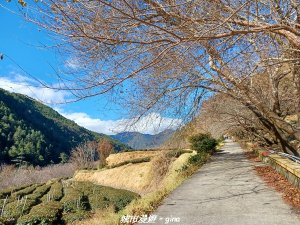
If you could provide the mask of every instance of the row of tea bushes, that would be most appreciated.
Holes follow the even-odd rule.
[[[109,187],[100,186],[89,182],[77,182],[61,180],[57,180],[42,184],[36,184],[16,189],[5,190],[1,192],[3,197],[0,203],[0,225],[9,225],[13,224],[22,225],[31,225],[42,224],[46,225],[57,224],[62,224],[75,221],[76,220],[81,220],[89,216],[95,209],[104,209],[113,206],[116,212],[122,209],[134,199],[139,198],[138,194],[125,190],[116,189]]]
[[[60,219],[63,211],[63,208],[61,203],[56,201],[52,201],[50,202],[45,202],[35,206],[31,209],[30,213],[21,217],[17,220],[17,224],[20,225],[29,225],[46,224],[59,224]]]

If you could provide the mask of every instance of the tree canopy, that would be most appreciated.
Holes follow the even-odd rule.
[[[190,1],[176,0],[146,0],[140,1],[132,0],[56,1],[46,0],[35,5],[38,10],[28,10],[27,18],[55,34],[62,40],[59,48],[66,54],[72,54],[80,66],[75,70],[67,71],[63,88],[75,92],[78,99],[94,96],[113,91],[139,114],[145,114],[152,110],[163,111],[186,118],[198,113],[202,100],[216,93],[221,93],[244,106],[258,119],[260,124],[284,150],[297,154],[297,144],[300,140],[299,120],[300,116],[300,71],[299,67],[300,35],[300,8],[298,0],[215,0],[211,1],[197,0]],[[285,117],[293,114],[298,115],[297,125],[286,122]],[[283,94],[287,86],[290,93]]]

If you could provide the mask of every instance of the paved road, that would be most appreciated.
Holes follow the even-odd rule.
[[[289,206],[283,202],[280,194],[265,185],[265,183],[257,176],[253,170],[253,163],[246,159],[241,148],[235,143],[228,141],[223,148],[224,151],[214,156],[211,161],[205,165],[195,174],[174,191],[164,202],[155,213],[161,219],[157,224],[186,225],[296,225],[300,224],[299,216],[295,214]],[[173,222],[166,223],[167,218],[173,220]],[[181,218],[179,223],[176,218]]]

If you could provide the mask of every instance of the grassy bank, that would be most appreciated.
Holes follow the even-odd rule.
[[[158,157],[150,162],[152,163],[152,168],[166,168],[154,172],[150,173],[148,179],[152,181],[149,188],[153,190],[139,198],[134,200],[120,212],[116,213],[111,209],[109,208],[104,211],[102,210],[95,213],[93,217],[87,220],[77,223],[77,225],[115,225],[119,224],[122,216],[126,215],[139,216],[144,215],[148,215],[155,211],[165,197],[167,196],[175,189],[184,181],[196,171],[210,158],[210,154],[206,153],[196,153],[195,151],[191,153],[185,153],[181,154],[175,159],[171,157],[169,161],[165,158],[160,160]],[[169,157],[165,155],[159,157]],[[165,165],[161,164],[167,164],[167,170]]]

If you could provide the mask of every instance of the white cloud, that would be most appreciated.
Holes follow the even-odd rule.
[[[141,118],[135,123],[133,122],[137,121],[134,119],[130,120],[126,119],[124,120],[120,120],[120,128],[127,131],[137,131],[143,133],[154,134],[158,133],[167,129],[175,129],[179,127],[182,123],[182,119],[177,119],[166,117],[162,117],[160,114],[156,113],[151,113]],[[119,130],[119,132],[121,131],[123,130]]]
[[[151,134],[155,134],[160,132],[166,129],[175,129],[181,125],[182,120],[178,119],[174,119],[166,117],[162,117],[160,114],[154,113],[149,114],[141,118],[138,122],[134,123],[133,119],[106,120],[102,120],[97,118],[93,118],[87,114],[83,112],[67,112],[59,108],[56,108],[57,111],[67,118],[72,120],[81,126],[93,131],[110,135],[111,134],[127,131],[135,131],[143,133]],[[59,91],[43,87],[36,81],[30,78],[15,73],[11,73],[9,77],[0,77],[0,88],[13,92],[24,94],[40,101],[44,103],[49,105],[53,105],[56,103],[61,103],[65,102],[69,97],[70,99],[70,94],[64,91]]]
[[[9,77],[0,77],[0,88],[2,88],[8,91],[13,92],[24,94],[40,101],[48,105],[60,103],[64,103],[69,95],[67,92],[63,91],[56,90],[44,87],[36,81],[32,79],[25,76],[19,74],[11,73]]]
[[[72,58],[67,59],[65,62],[64,66],[67,68],[74,70],[81,68],[81,65],[79,60],[75,57],[70,57]]]
[[[160,132],[166,129],[175,129],[181,125],[182,120],[178,119],[174,119],[160,116],[161,114],[153,113],[141,118],[139,121],[133,124],[134,120],[130,119],[110,120],[103,120],[96,118],[91,118],[88,114],[80,112],[81,113],[69,113],[65,112],[60,109],[57,109],[63,116],[74,121],[81,126],[93,131],[110,135],[113,134],[126,131],[135,131],[143,133],[151,134],[155,134]]]

